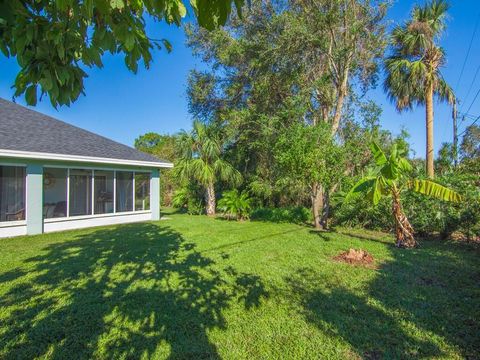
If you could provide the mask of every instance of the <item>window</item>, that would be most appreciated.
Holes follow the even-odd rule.
[[[114,173],[111,171],[102,171],[94,170],[94,214],[102,214],[113,213],[114,209],[114,199],[113,195],[114,187]]]
[[[48,218],[67,217],[67,169],[55,168],[45,168],[43,175],[43,183],[44,199],[43,214],[44,218]]]
[[[135,173],[135,211],[150,210],[150,174],[146,173]]]
[[[117,171],[116,174],[116,211],[118,212],[133,211],[133,172]]]
[[[43,181],[43,215],[45,219],[88,215],[111,214],[115,212],[145,211],[150,210],[150,173],[123,171],[53,168],[45,167]],[[4,167],[0,166],[0,175],[4,173],[4,178],[0,178],[0,221],[4,221],[25,219],[25,168],[8,166]]]
[[[84,170],[72,169],[70,172],[70,180],[69,203],[69,212],[70,216],[89,215],[92,213],[92,170]]]
[[[26,174],[25,167],[9,166],[0,166],[0,221],[14,221],[25,220],[25,204],[26,200],[25,196],[26,182]]]

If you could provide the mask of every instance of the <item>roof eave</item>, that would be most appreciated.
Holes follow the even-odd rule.
[[[0,149],[0,157],[45,160],[65,161],[72,162],[99,163],[100,164],[125,165],[146,167],[155,168],[173,168],[173,164],[169,162],[156,162],[133,160],[117,159],[113,158],[93,157],[77,155],[61,154],[23,151],[4,149]]]

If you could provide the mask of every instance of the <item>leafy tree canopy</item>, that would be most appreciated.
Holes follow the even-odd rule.
[[[16,57],[20,69],[14,84],[15,91],[14,96],[25,94],[28,105],[36,105],[38,97],[47,93],[53,106],[71,104],[84,90],[84,78],[88,76],[84,69],[94,67],[102,67],[102,57],[106,52],[124,55],[127,68],[135,73],[141,60],[148,69],[152,60],[152,51],[156,48],[165,48],[170,52],[171,44],[165,39],[152,39],[146,32],[146,18],[178,25],[187,14],[186,0],[82,0],[1,0],[0,5],[0,50],[7,57]],[[231,11],[233,1],[239,13],[244,0],[189,0],[200,25],[210,30],[225,23]]]
[[[330,187],[336,183],[344,170],[344,161],[345,155],[342,147],[336,144],[330,133],[330,125],[323,123],[313,126],[298,123],[291,126],[287,129],[278,137],[276,146],[274,148],[275,159],[282,175],[279,181],[279,185],[287,185],[296,184],[307,188],[313,183],[318,182]]]
[[[461,145],[461,153],[462,157],[470,159],[480,158],[480,126],[473,124],[466,128]]]
[[[178,135],[164,135],[152,132],[150,132],[136,138],[134,142],[135,148],[139,150],[159,157],[170,161],[174,161],[176,157],[175,143]]]

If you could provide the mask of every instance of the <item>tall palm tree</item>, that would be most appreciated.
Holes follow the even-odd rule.
[[[184,131],[180,133],[178,142],[180,151],[180,159],[175,165],[175,175],[180,179],[186,181],[193,179],[199,182],[205,189],[206,211],[207,215],[215,215],[216,206],[215,189],[215,185],[218,180],[226,181],[235,185],[241,182],[241,174],[230,164],[222,158],[223,145],[217,129],[213,126],[208,126],[199,121],[194,121],[192,130],[189,133]]]
[[[429,177],[434,177],[433,122],[434,118],[433,107],[434,94],[439,99],[453,104],[455,99],[452,89],[445,81],[440,71],[445,62],[445,52],[437,43],[446,26],[446,20],[448,4],[445,0],[434,0],[422,6],[415,6],[412,12],[411,19],[401,26],[397,26],[393,31],[391,37],[392,54],[384,60],[387,76],[384,83],[384,87],[390,100],[395,103],[397,110],[401,112],[406,109],[412,109],[414,104],[425,105],[426,111],[426,172]]]

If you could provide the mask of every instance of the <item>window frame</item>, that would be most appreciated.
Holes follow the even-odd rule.
[[[27,168],[27,163],[11,162],[0,162],[0,166],[18,167],[22,167],[25,168],[25,190],[24,188],[25,196],[25,219],[23,220],[4,221],[0,221],[0,228],[9,227],[21,226],[26,225],[27,221],[28,211],[27,206],[28,208],[28,183],[27,179],[28,175]]]
[[[65,170],[66,176],[65,188],[66,194],[65,198],[66,206],[65,212],[68,217],[69,212],[69,208],[68,203],[70,187],[70,168],[66,168],[55,166],[43,166],[42,173],[42,178],[44,181],[45,171],[47,169],[58,169]],[[42,207],[45,207],[45,186],[43,183],[42,189],[43,193],[42,194]],[[46,218],[48,217],[43,217],[44,220],[49,219],[61,219],[66,217],[54,217]]]
[[[44,167],[53,168],[60,168],[67,169],[67,217],[45,218],[42,220],[47,223],[71,220],[78,220],[91,218],[95,218],[130,215],[135,214],[142,214],[151,213],[151,208],[148,210],[135,210],[135,173],[149,174],[151,181],[153,170],[133,170],[117,168],[99,167],[66,166],[59,165],[44,165]],[[70,169],[83,170],[91,171],[92,207],[91,214],[83,215],[70,215]],[[95,214],[93,204],[95,192],[95,170],[100,171],[109,171],[113,172],[113,212],[102,214]],[[116,205],[117,198],[116,194],[117,186],[117,172],[128,172],[132,173],[132,192],[133,210],[129,211],[117,212]],[[151,187],[148,195],[151,197]],[[21,222],[25,224],[26,220]],[[1,221],[0,224],[4,224]]]
[[[148,196],[149,200],[148,205],[149,208],[148,209],[136,210],[136,205],[137,207],[136,200],[136,190],[137,192],[136,183],[136,177],[137,173],[139,174],[143,174],[145,173],[138,172],[134,172],[133,177],[133,189],[134,194],[133,197],[133,210],[136,211],[150,211],[151,209],[151,198],[150,200],[151,194],[151,173],[148,175],[150,175],[148,179]]]
[[[92,185],[92,216],[98,215],[102,216],[106,216],[115,214],[116,210],[115,208],[116,200],[116,170],[110,169],[105,169],[107,170],[96,168],[95,167],[92,171],[92,180],[93,178]],[[95,213],[95,201],[96,197],[95,192],[95,173],[96,171],[101,172],[110,172],[112,175],[112,179],[111,177],[112,183],[112,208],[113,206],[112,212],[99,213]]]

